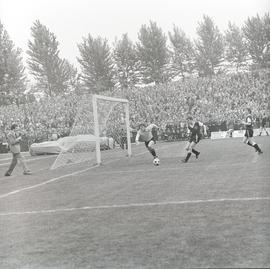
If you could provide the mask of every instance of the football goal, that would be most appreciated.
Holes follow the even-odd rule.
[[[74,123],[69,136],[59,140],[59,145],[61,151],[50,169],[55,169],[62,166],[86,162],[94,163],[100,165],[102,162],[103,156],[112,156],[109,158],[115,158],[115,156],[126,156],[131,157],[131,145],[129,115],[129,100],[99,95],[83,95],[78,103],[78,107]]]

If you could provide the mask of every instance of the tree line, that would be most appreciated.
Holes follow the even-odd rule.
[[[142,25],[138,33],[138,39],[135,43],[129,38],[127,33],[116,39],[111,47],[107,39],[99,36],[94,38],[90,33],[78,44],[79,54],[77,58],[80,68],[80,72],[66,59],[59,57],[59,43],[55,34],[38,20],[34,22],[31,28],[31,36],[28,42],[27,58],[26,67],[23,63],[21,50],[17,48],[0,22],[0,104],[21,103],[28,101],[37,93],[48,96],[53,96],[73,92],[71,91],[98,93],[116,88],[124,89],[135,85],[153,83],[158,84],[180,79],[184,79],[191,76],[211,76],[231,70],[237,71],[242,68],[251,69],[262,69],[270,67],[270,17],[268,12],[262,16],[258,15],[247,19],[241,28],[229,21],[227,31],[222,33],[215,24],[211,17],[204,15],[202,20],[198,23],[196,39],[191,40],[180,27],[173,25],[173,29],[166,34],[155,22],[151,21],[147,24]],[[25,68],[35,78],[30,90]]]

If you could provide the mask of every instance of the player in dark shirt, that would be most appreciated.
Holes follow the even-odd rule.
[[[201,128],[205,129],[204,130],[204,135],[207,135],[206,130],[206,126],[202,123],[198,121],[193,120],[193,118],[192,117],[188,117],[187,120],[187,126],[189,134],[189,138],[188,143],[185,149],[186,149],[187,153],[186,157],[182,161],[183,163],[187,163],[191,155],[191,153],[194,153],[197,159],[200,153],[201,152],[196,151],[195,148],[195,147],[201,139],[202,137]]]
[[[251,109],[249,108],[247,108],[248,116],[247,114],[246,119],[243,123],[245,126],[245,132],[243,142],[250,146],[255,148],[255,151],[259,153],[259,154],[263,153],[259,146],[258,145],[254,140],[253,137],[253,119],[251,113]]]

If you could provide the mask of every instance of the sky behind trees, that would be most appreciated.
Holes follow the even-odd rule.
[[[270,4],[268,0],[165,0],[71,0],[0,0],[0,19],[2,23],[17,47],[20,47],[24,52],[23,56],[26,57],[27,44],[30,37],[30,29],[36,19],[40,20],[42,24],[46,25],[56,36],[60,44],[60,53],[62,57],[66,58],[73,64],[78,65],[76,58],[79,54],[77,44],[82,42],[82,37],[86,37],[89,33],[93,36],[99,36],[107,38],[111,44],[116,37],[120,38],[122,34],[127,33],[133,41],[137,41],[139,29],[144,24],[148,24],[150,20],[155,21],[162,28],[165,33],[172,30],[174,24],[183,29],[189,38],[196,38],[196,29],[204,14],[210,16],[221,31],[227,30],[229,20],[230,21],[241,27],[246,19],[257,14],[262,15],[267,12],[270,12]]]

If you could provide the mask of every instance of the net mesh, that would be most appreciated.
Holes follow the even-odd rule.
[[[96,139],[94,129],[94,119],[92,99],[92,95],[84,95],[78,103],[78,109],[70,135],[70,136],[60,139],[59,140],[59,144],[61,151],[51,168],[52,170],[62,166],[85,162],[96,163]],[[101,151],[106,150],[113,150],[117,148],[127,149],[127,140],[125,120],[125,110],[124,103],[117,101],[112,101],[100,99],[97,99],[97,105],[100,140],[100,147]]]

